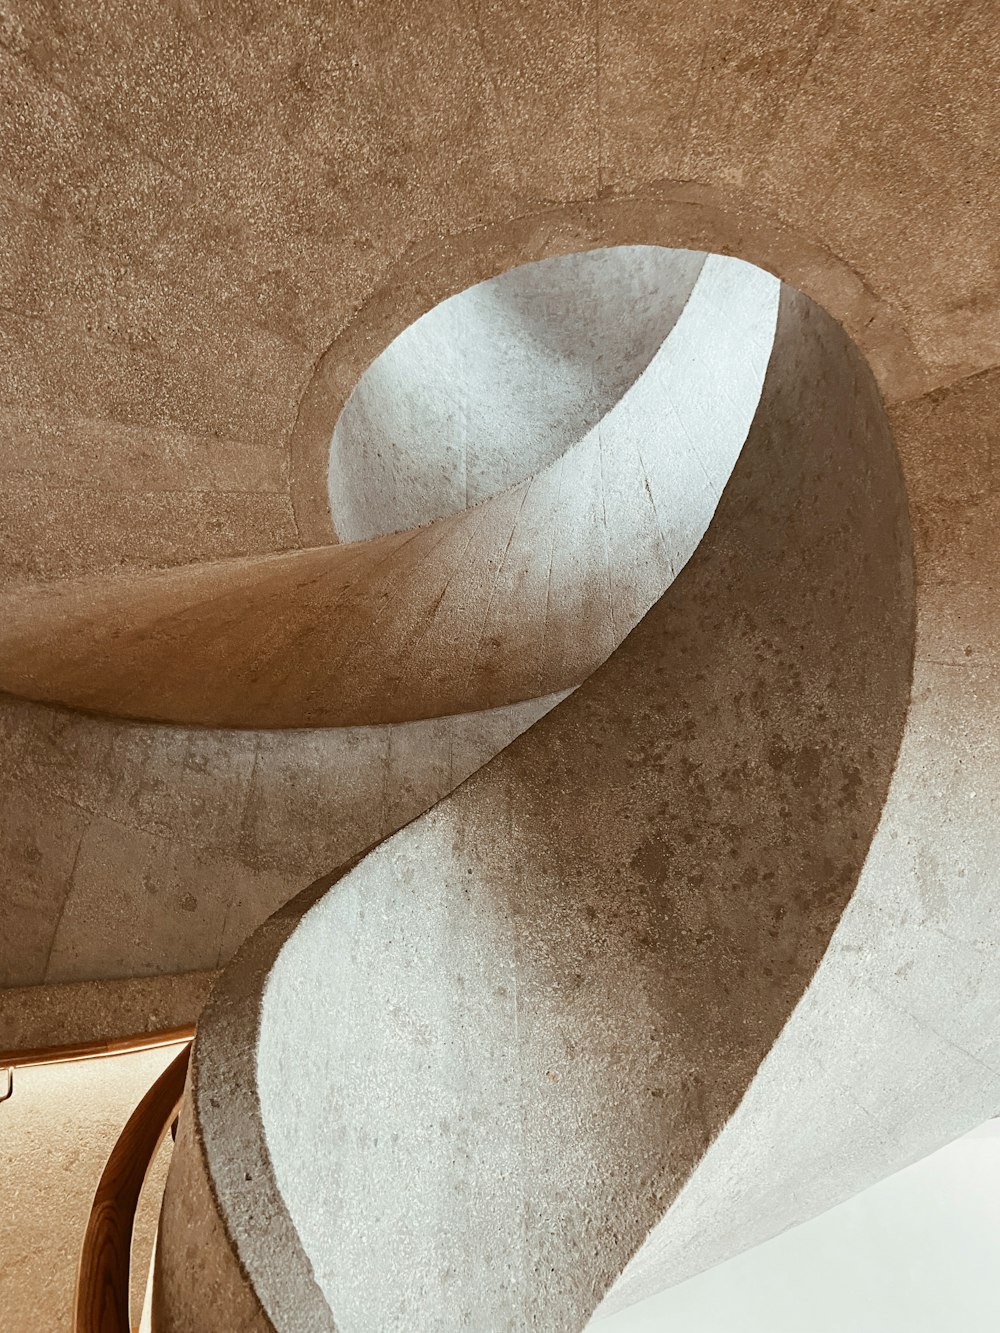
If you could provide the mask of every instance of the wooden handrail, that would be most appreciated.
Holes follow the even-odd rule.
[[[196,1029],[192,1024],[181,1027],[161,1030],[150,1034],[141,1034],[102,1041],[49,1047],[0,1051],[0,1069],[9,1068],[17,1069],[40,1065],[49,1065],[118,1055],[192,1041]]]
[[[129,1318],[129,1289],[132,1231],[141,1189],[151,1162],[162,1139],[177,1114],[183,1092],[190,1052],[189,1043],[162,1073],[136,1107],[112,1151],[98,1185],[83,1243],[75,1297],[74,1333],[131,1333]]]

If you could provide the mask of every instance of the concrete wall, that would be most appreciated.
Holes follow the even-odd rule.
[[[515,270],[500,286],[508,307],[524,284],[523,344],[541,328],[569,349],[580,342],[575,381],[543,357],[537,373],[556,375],[554,410],[564,411],[568,386],[592,385],[580,418],[558,416],[564,451],[547,471],[499,497],[492,541],[483,510],[460,515],[469,530],[446,535],[433,566],[412,562],[404,583],[378,568],[379,587],[354,588],[348,612],[333,622],[286,585],[264,619],[286,655],[260,682],[283,711],[319,693],[326,717],[432,710],[465,700],[478,705],[577,681],[619,641],[684,562],[699,539],[750,424],[767,358],[776,296],[774,281],[738,262],[689,254],[652,260],[649,249],[598,252],[584,296],[594,322],[580,330],[575,285],[580,265],[559,260]],[[3,838],[9,882],[0,946],[0,981],[20,985],[216,969],[263,919],[318,874],[369,847],[433,804],[546,711],[555,696],[537,702],[408,724],[276,732],[166,727],[87,717],[10,699],[3,705]],[[202,698],[249,698],[203,606],[198,608],[210,661],[199,665],[193,651],[169,653]],[[436,383],[434,327],[430,349],[419,340],[388,349],[396,383],[409,385],[392,419],[384,402],[382,426],[403,440],[412,398]],[[621,374],[629,392],[608,403],[618,303],[643,288],[650,324]],[[124,710],[133,669],[116,625],[103,623],[118,666],[106,672],[90,644],[80,660],[82,677]],[[154,691],[168,690],[163,644],[140,615],[131,631],[148,659]],[[452,322],[481,318],[482,287],[449,302]],[[237,625],[245,643],[253,642],[261,619],[252,582]],[[706,357],[696,353],[719,303],[732,315]],[[310,656],[315,650],[344,665],[339,677],[318,682]],[[431,495],[442,474],[434,451],[407,464],[423,468]],[[454,450],[468,445],[465,417],[436,439]],[[121,581],[107,586],[120,620],[128,611]],[[711,383],[724,374],[732,392],[712,406]],[[607,384],[593,397],[594,361],[601,352]],[[439,607],[431,630],[417,611],[431,597]],[[352,657],[337,640],[349,633],[365,647]],[[72,634],[61,613],[54,630],[64,647]],[[321,559],[359,549],[331,546],[317,552]],[[594,428],[584,429],[596,404],[606,409]],[[5,623],[7,646],[17,640],[17,621]],[[538,314],[539,290],[548,302],[545,325]],[[32,642],[30,662],[48,660]],[[502,537],[507,559],[495,569]]]
[[[519,449],[504,465],[520,479],[488,500],[403,533],[237,562],[204,562],[172,571],[15,590],[0,600],[5,629],[0,641],[0,685],[17,694],[121,716],[221,727],[317,727],[399,722],[503,706],[574,686],[599,664],[640,617],[694,548],[749,425],[773,330],[775,281],[733,259],[711,258],[692,287],[700,261],[686,254],[682,265],[644,273],[662,303],[660,330],[670,332],[630,391],[608,406],[604,389],[575,423],[582,428],[603,403],[607,411],[569,446],[575,419],[561,420],[562,453],[541,469],[529,423],[546,399],[526,405]],[[391,431],[408,476],[426,474],[426,488],[414,514],[437,493],[441,476],[438,448],[465,456],[472,427],[460,414],[441,424],[436,446],[406,446],[424,422],[412,403],[451,368],[433,366],[437,335],[432,321],[430,348],[409,340],[386,353],[395,382],[408,390],[383,411],[379,431]],[[591,304],[614,283],[615,261],[634,279],[634,248],[589,274]],[[563,415],[571,382],[543,356],[535,375],[557,381],[550,406]],[[569,294],[549,309],[549,326],[577,329],[578,306]],[[561,282],[571,293],[578,267],[558,262],[546,282],[553,295]],[[720,304],[729,312],[715,329],[716,345],[705,351],[705,325]],[[616,342],[616,305],[608,298],[600,336]],[[674,518],[662,494],[673,486],[689,495]],[[482,299],[476,288],[449,308],[453,319]],[[589,326],[581,337],[583,366],[599,331]],[[732,379],[728,396],[711,389],[716,372]],[[531,286],[539,280],[527,265],[517,280]],[[679,430],[692,437],[687,452],[674,442]],[[660,443],[673,441],[668,475]],[[635,448],[637,420],[643,420],[644,448]],[[757,300],[755,285],[772,290],[772,301]],[[499,447],[490,434],[486,459]],[[373,477],[376,494],[387,479]],[[375,529],[385,517],[376,506]]]
[[[613,657],[572,696],[454,794],[342,876],[280,947],[253,945],[203,1024],[193,1109],[224,1222],[264,1309],[279,1328],[288,1316],[273,1249],[258,1225],[261,1204],[297,1236],[281,1278],[322,1290],[338,1328],[581,1327],[725,1122],[807,984],[856,881],[884,801],[908,699],[913,630],[907,523],[897,466],[877,393],[856,353],[829,318],[787,289],[760,411],[712,526],[690,565]],[[197,1224],[172,1186],[165,1215],[162,1326],[172,1328],[171,1301],[190,1319],[183,1264],[170,1265],[170,1235]],[[269,1171],[249,1186],[234,1176],[232,1147],[258,1113]],[[255,1048],[259,1113],[248,1096],[245,1056],[234,1080],[231,1051]],[[239,1125],[216,1088],[240,1085]],[[290,930],[291,908],[269,929],[269,942]]]
[[[546,468],[606,417],[650,364],[683,309],[705,261],[698,253],[647,246],[588,251],[519,267],[441,302],[399,335],[367,369],[337,420],[330,450],[330,513],[340,541],[355,541],[413,527],[478,504]]]
[[[0,985],[19,986],[162,975],[218,968],[263,920],[319,874],[373,844],[426,809],[543,713],[553,699],[503,710],[392,727],[286,732],[225,732],[100,720],[12,699],[0,702],[7,726],[0,734],[0,841],[4,872],[4,908],[0,924]]]
[[[921,725],[913,737],[926,780],[914,826],[895,816],[900,892],[888,917],[915,963],[890,989],[923,972],[929,989],[908,997],[913,1058],[955,1044],[954,1106],[976,1107],[991,1058],[989,901],[995,870],[989,831],[995,791],[988,724],[996,691],[996,366],[1000,361],[1000,285],[995,246],[998,125],[995,16],[977,1],[800,8],[743,0],[670,9],[636,0],[608,4],[466,7],[392,0],[367,12],[286,5],[103,8],[71,0],[58,10],[12,0],[0,25],[3,76],[0,304],[4,564],[12,584],[38,586],[54,578],[89,579],[223,557],[247,560],[333,541],[326,480],[332,427],[364,368],[407,326],[441,299],[519,263],[610,244],[663,244],[736,254],[771,269],[831,313],[857,342],[890,409],[914,517]],[[72,815],[39,801],[24,861],[61,844]],[[908,1069],[909,1120],[943,1125],[937,1086]],[[887,1047],[874,1039],[844,1081],[877,1082]]]

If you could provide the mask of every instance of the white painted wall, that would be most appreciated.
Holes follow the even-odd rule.
[[[996,1333],[1000,1320],[1000,1120],[989,1123],[816,1218],[683,1283],[591,1325],[598,1333]]]

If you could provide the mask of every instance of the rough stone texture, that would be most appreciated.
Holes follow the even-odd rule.
[[[0,988],[0,1047],[1,1051],[31,1050],[113,1040],[196,1024],[217,974],[213,972],[190,972],[157,977]]]
[[[993,538],[1000,312],[996,231],[1000,112],[995,94],[1000,53],[993,5],[977,0],[816,4],[709,0],[466,5],[399,0],[362,8],[270,0],[245,4],[16,0],[0,10],[0,215],[0,388],[3,560],[11,585],[261,554],[333,541],[325,479],[332,424],[363,370],[404,327],[440,300],[518,263],[604,244],[663,244],[739,254],[777,273],[835,315],[860,347],[890,405],[914,512],[921,690],[900,755],[924,794],[904,843],[919,864],[923,896],[900,899],[862,938],[890,950],[907,938],[927,973],[952,979],[909,1034],[911,1066],[890,1065],[876,1025],[865,1025],[842,1083],[900,1090],[912,1123],[946,1125],[919,1074],[935,1028],[966,1047],[948,1091],[957,1114],[974,1116],[992,1058],[990,903],[996,870],[989,831],[968,855],[996,796],[988,727],[996,696],[996,544]],[[29,832],[46,868],[36,892],[57,909],[43,877],[64,874],[62,844],[79,832],[71,797],[68,809],[42,799],[10,816],[19,846]],[[855,1178],[885,1170],[890,1149],[851,1136]],[[935,973],[935,951],[951,948],[939,928],[958,938],[948,969]],[[832,1137],[814,1175],[847,1157]],[[745,1124],[765,1138],[759,1102]],[[715,1254],[704,1229],[693,1253]]]

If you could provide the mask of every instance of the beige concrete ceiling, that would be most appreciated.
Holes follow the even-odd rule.
[[[889,392],[909,396],[995,364],[997,341],[995,49],[989,4],[647,6],[603,3],[598,50],[594,6],[543,5],[516,17],[503,6],[385,4],[363,20],[303,5],[141,7],[141,22],[126,5],[9,5],[3,31],[4,385],[4,564],[9,581],[283,550],[313,540],[296,526],[288,445],[317,358],[350,331],[391,274],[392,308],[364,320],[368,357],[434,299],[520,259],[588,244],[611,223],[634,240],[729,249],[772,264],[839,314],[873,321],[864,344],[890,343]],[[403,85],[420,90],[410,105],[396,95]],[[497,80],[512,61],[520,75]]]
[[[806,1003],[779,1037],[745,1113],[728,1121],[692,1188],[618,1292],[631,1299],[661,1275],[724,1253],[733,1235],[785,1225],[811,1150],[772,1108],[811,1052],[826,1063],[797,1094],[832,1108],[824,1160],[842,1160],[845,1135],[856,1147],[849,1180],[868,1177],[962,1129],[990,1091],[996,1006],[982,960],[995,957],[997,615],[997,433],[1000,428],[1000,104],[996,6],[983,0],[842,2],[586,0],[582,5],[392,1],[370,7],[300,3],[69,3],[11,0],[0,16],[0,577],[11,604],[63,607],[71,589],[101,581],[100,622],[117,602],[104,579],[171,587],[237,568],[248,584],[277,560],[311,568],[337,541],[326,498],[330,434],[365,366],[436,302],[520,263],[600,246],[657,244],[734,254],[766,267],[828,311],[855,339],[888,406],[912,521],[916,578],[916,674],[880,840]],[[408,818],[453,783],[450,743],[433,730],[435,759],[404,761],[397,790],[378,784],[394,740],[301,731],[280,739],[91,719],[19,699],[4,703],[3,867],[0,972],[8,983],[109,975],[105,946],[131,915],[142,924],[111,974],[214,968],[241,935],[346,843],[326,759],[332,747],[383,745],[363,823],[379,838],[395,826],[376,799]],[[876,1130],[842,1104],[837,1087],[879,1086]],[[832,1018],[846,995],[872,995],[838,1039]],[[279,640],[296,604],[278,592],[265,629]],[[718,1216],[721,1182],[736,1180],[743,1207]],[[74,919],[89,885],[113,886],[117,916],[103,895]],[[90,661],[98,689],[109,655]],[[819,1187],[803,1209],[833,1201]]]

